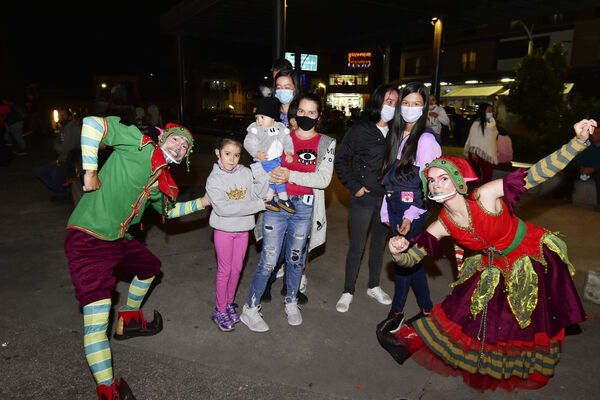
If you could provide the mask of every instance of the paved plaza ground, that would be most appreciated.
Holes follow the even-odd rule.
[[[231,333],[220,332],[210,320],[215,304],[216,261],[207,211],[165,223],[149,208],[142,230],[135,233],[162,261],[162,275],[157,279],[142,309],[149,315],[158,308],[165,319],[164,331],[156,336],[111,343],[116,377],[125,377],[139,400],[166,399],[375,399],[380,400],[423,399],[598,399],[600,360],[600,306],[584,300],[584,307],[589,317],[579,335],[567,337],[556,373],[547,386],[537,391],[480,393],[466,386],[461,379],[436,375],[410,360],[400,367],[377,343],[374,327],[386,316],[389,309],[366,296],[368,269],[365,254],[357,284],[357,291],[349,312],[341,315],[334,308],[343,288],[345,256],[348,244],[347,218],[349,194],[335,176],[327,191],[328,241],[311,255],[307,269],[309,302],[302,307],[303,325],[294,328],[286,323],[280,279],[273,285],[273,301],[263,305],[263,316],[272,329],[266,333],[253,333],[241,324]],[[94,384],[82,352],[82,315],[71,283],[63,248],[65,225],[73,207],[71,202],[50,202],[51,194],[35,176],[36,167],[53,159],[49,138],[28,138],[38,143],[32,144],[28,155],[16,158],[9,167],[0,169],[1,215],[0,236],[0,344],[0,399],[94,399]],[[560,232],[569,247],[569,255],[576,268],[575,283],[581,295],[587,270],[600,270],[600,216],[587,201],[563,205],[542,189],[524,195],[516,211],[523,219]],[[185,199],[200,195],[214,159],[213,137],[199,137],[189,174],[182,165],[173,173]],[[440,302],[448,293],[456,272],[447,259],[425,264],[434,302]],[[259,258],[260,245],[251,240],[236,300],[242,306],[248,294],[249,284]],[[387,261],[380,284],[388,293],[393,294],[393,265]],[[128,283],[125,276],[118,283],[113,312],[126,301]],[[406,309],[408,316],[417,312],[416,299],[411,292]]]

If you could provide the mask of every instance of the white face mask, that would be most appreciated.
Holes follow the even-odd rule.
[[[416,121],[422,116],[423,108],[424,107],[415,107],[401,106],[401,113],[404,120],[408,123],[412,123]]]
[[[392,107],[384,104],[382,108],[380,113],[381,119],[382,120],[387,123],[388,122],[394,117],[395,111],[395,107]]]
[[[489,120],[493,118],[493,113],[486,113],[486,119]]]

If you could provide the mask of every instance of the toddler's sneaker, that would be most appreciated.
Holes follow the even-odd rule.
[[[222,312],[215,309],[215,313],[212,317],[212,321],[216,324],[221,331],[228,332],[234,330],[234,325],[229,316],[227,312]]]
[[[239,306],[235,303],[230,303],[232,304],[227,304],[226,309],[227,315],[228,313],[229,318],[234,324],[239,322],[240,320],[239,316],[236,311],[236,308]]]
[[[271,211],[278,212],[280,212],[280,209],[277,202],[273,199],[272,199],[265,203],[265,208]]]
[[[280,200],[282,199],[278,200],[277,205],[282,209],[290,213],[296,213],[295,206],[288,200]]]

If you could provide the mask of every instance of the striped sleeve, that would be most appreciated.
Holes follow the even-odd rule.
[[[401,267],[405,267],[407,268],[411,267],[415,265],[425,257],[429,253],[425,249],[416,245],[411,247],[405,252],[401,253],[395,259],[392,255],[392,260]]]
[[[85,170],[98,170],[98,150],[100,143],[106,132],[106,125],[104,119],[99,117],[85,117],[82,122],[81,140],[82,160],[82,168]]]
[[[566,167],[566,166],[576,155],[582,151],[590,144],[583,144],[574,137],[571,141],[564,145],[558,150],[541,160],[528,169],[526,178],[525,179],[525,188],[528,189],[532,188],[547,180]]]
[[[174,208],[168,211],[167,215],[167,219],[172,219],[176,218],[193,213],[200,210],[203,210],[204,208],[201,203],[201,199],[200,198],[185,202],[179,202],[175,204]]]

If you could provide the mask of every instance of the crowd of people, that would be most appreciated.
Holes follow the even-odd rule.
[[[447,157],[442,154],[443,131],[452,121],[423,83],[414,81],[402,87],[381,84],[372,93],[362,115],[345,134],[341,142],[318,131],[323,108],[320,96],[304,92],[294,68],[285,60],[276,60],[272,66],[273,87],[264,87],[254,109],[255,121],[239,134],[220,137],[214,148],[215,162],[206,180],[206,194],[190,201],[177,202],[179,191],[170,171],[177,164],[189,164],[195,138],[188,128],[172,122],[164,124],[157,108],[138,108],[131,122],[116,116],[81,115],[63,107],[59,111],[61,125],[53,143],[57,160],[39,167],[38,176],[59,200],[69,196],[65,183],[73,178],[73,164],[80,168],[84,193],[67,222],[64,248],[76,296],[83,310],[83,348],[100,400],[135,398],[125,379],[115,379],[108,330],[116,279],[113,274],[116,268],[132,276],[125,304],[118,311],[114,336],[116,340],[159,334],[163,326],[162,314],[154,309],[152,321],[146,319],[140,308],[162,266],[160,260],[128,231],[139,222],[149,205],[162,216],[163,222],[209,208],[218,269],[215,278],[215,308],[210,318],[221,332],[230,332],[243,325],[253,332],[268,332],[272,309],[264,310],[262,304],[271,300],[271,285],[282,277],[283,312],[292,328],[304,323],[299,304],[306,304],[308,253],[325,243],[327,231],[325,192],[335,172],[350,195],[348,214],[349,240],[345,261],[345,277],[335,309],[341,313],[350,312],[362,259],[370,233],[367,296],[386,307],[376,331],[379,342],[400,364],[410,357],[436,372],[462,376],[467,384],[480,390],[542,388],[553,374],[567,328],[586,319],[572,280],[573,268],[568,258],[565,243],[551,232],[518,219],[512,211],[520,194],[554,175],[572,159],[592,142],[598,147],[597,123],[586,119],[575,125],[576,137],[563,148],[526,171],[518,170],[497,181],[492,179],[493,168],[512,159],[511,139],[496,126],[492,105],[481,104],[464,146],[465,158]],[[423,262],[424,256],[442,257],[439,239],[454,238],[459,275],[451,294],[440,304],[433,304]],[[248,294],[237,292],[250,238],[250,230],[262,244],[259,261],[252,272]],[[390,252],[395,265],[394,294],[387,294],[379,284],[386,251]],[[412,286],[420,309],[416,315],[404,316],[404,308]],[[440,217],[428,226],[432,202],[442,203]],[[484,253],[461,260],[465,248]],[[0,117],[10,113],[9,103],[0,104]],[[240,162],[244,151],[253,159],[248,167]],[[595,171],[582,166],[581,172],[598,180]],[[550,298],[559,293],[564,302],[552,302]],[[101,156],[104,148],[112,149],[107,158]],[[17,151],[26,149],[14,140]]]

